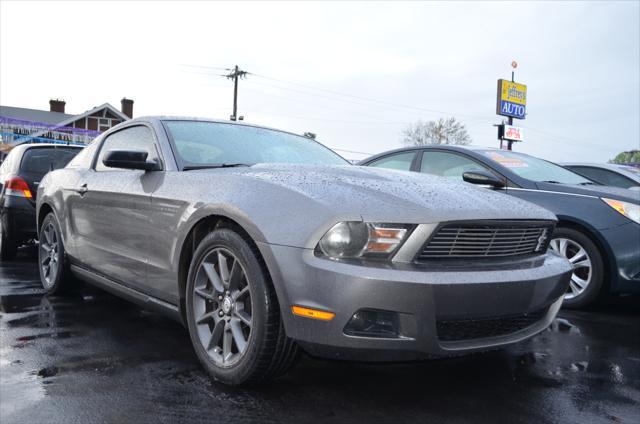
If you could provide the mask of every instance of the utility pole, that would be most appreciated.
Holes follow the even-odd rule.
[[[234,91],[233,108],[233,112],[231,116],[230,115],[230,120],[235,121],[239,119],[242,121],[243,117],[238,117],[237,112],[237,105],[238,83],[239,78],[245,78],[248,72],[238,69],[240,68],[236,65],[231,73],[225,76],[229,79],[233,79],[234,83]]]
[[[511,82],[515,82],[514,76],[515,72],[515,68],[517,67],[517,64],[514,60],[512,63],[512,69],[513,67],[512,73],[512,77]],[[507,148],[510,152],[512,149],[513,141],[511,140],[507,140],[508,144],[507,143]],[[513,124],[513,118],[512,116],[508,116],[508,125],[512,126]]]

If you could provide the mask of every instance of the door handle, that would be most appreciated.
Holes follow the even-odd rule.
[[[85,183],[78,188],[73,190],[82,196],[83,195],[88,191],[87,184]]]

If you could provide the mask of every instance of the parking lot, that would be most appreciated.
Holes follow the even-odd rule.
[[[381,365],[326,361],[303,356],[288,375],[267,386],[248,390],[233,389],[213,383],[201,368],[192,349],[187,332],[180,324],[88,286],[67,297],[45,297],[40,286],[34,249],[22,249],[18,261],[0,263],[0,389],[1,423],[182,422],[323,422],[334,423],[357,422],[506,422],[557,423],[638,422],[640,415],[640,310],[637,297],[616,300],[587,312],[562,311],[551,328],[531,340],[502,350],[469,357],[414,363]]]

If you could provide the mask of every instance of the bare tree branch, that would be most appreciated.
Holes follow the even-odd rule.
[[[471,143],[471,139],[463,123],[458,121],[453,117],[445,119],[441,118],[436,121],[429,121],[427,122],[419,121],[406,127],[402,132],[403,137],[402,142],[407,145],[415,145],[417,146],[429,144],[449,144],[466,145]]]

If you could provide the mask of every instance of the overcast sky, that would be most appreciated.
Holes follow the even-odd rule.
[[[510,61],[517,60],[516,80],[528,85],[527,119],[516,123],[524,127],[526,140],[514,149],[557,161],[606,161],[621,151],[640,148],[640,2],[496,2],[321,3],[95,2],[28,2],[0,1],[0,104],[47,110],[49,98],[65,99],[68,112],[79,113],[106,102],[119,108],[122,96],[134,99],[134,115],[187,115],[229,119],[232,102],[232,82],[218,75],[226,71],[199,67],[230,67],[236,64],[253,74],[239,84],[239,112],[248,122],[299,132],[316,132],[320,141],[354,160],[367,155],[343,151],[375,153],[401,146],[401,130],[407,123],[454,115],[465,123],[475,145],[498,146],[495,127],[496,79],[510,77]]]

